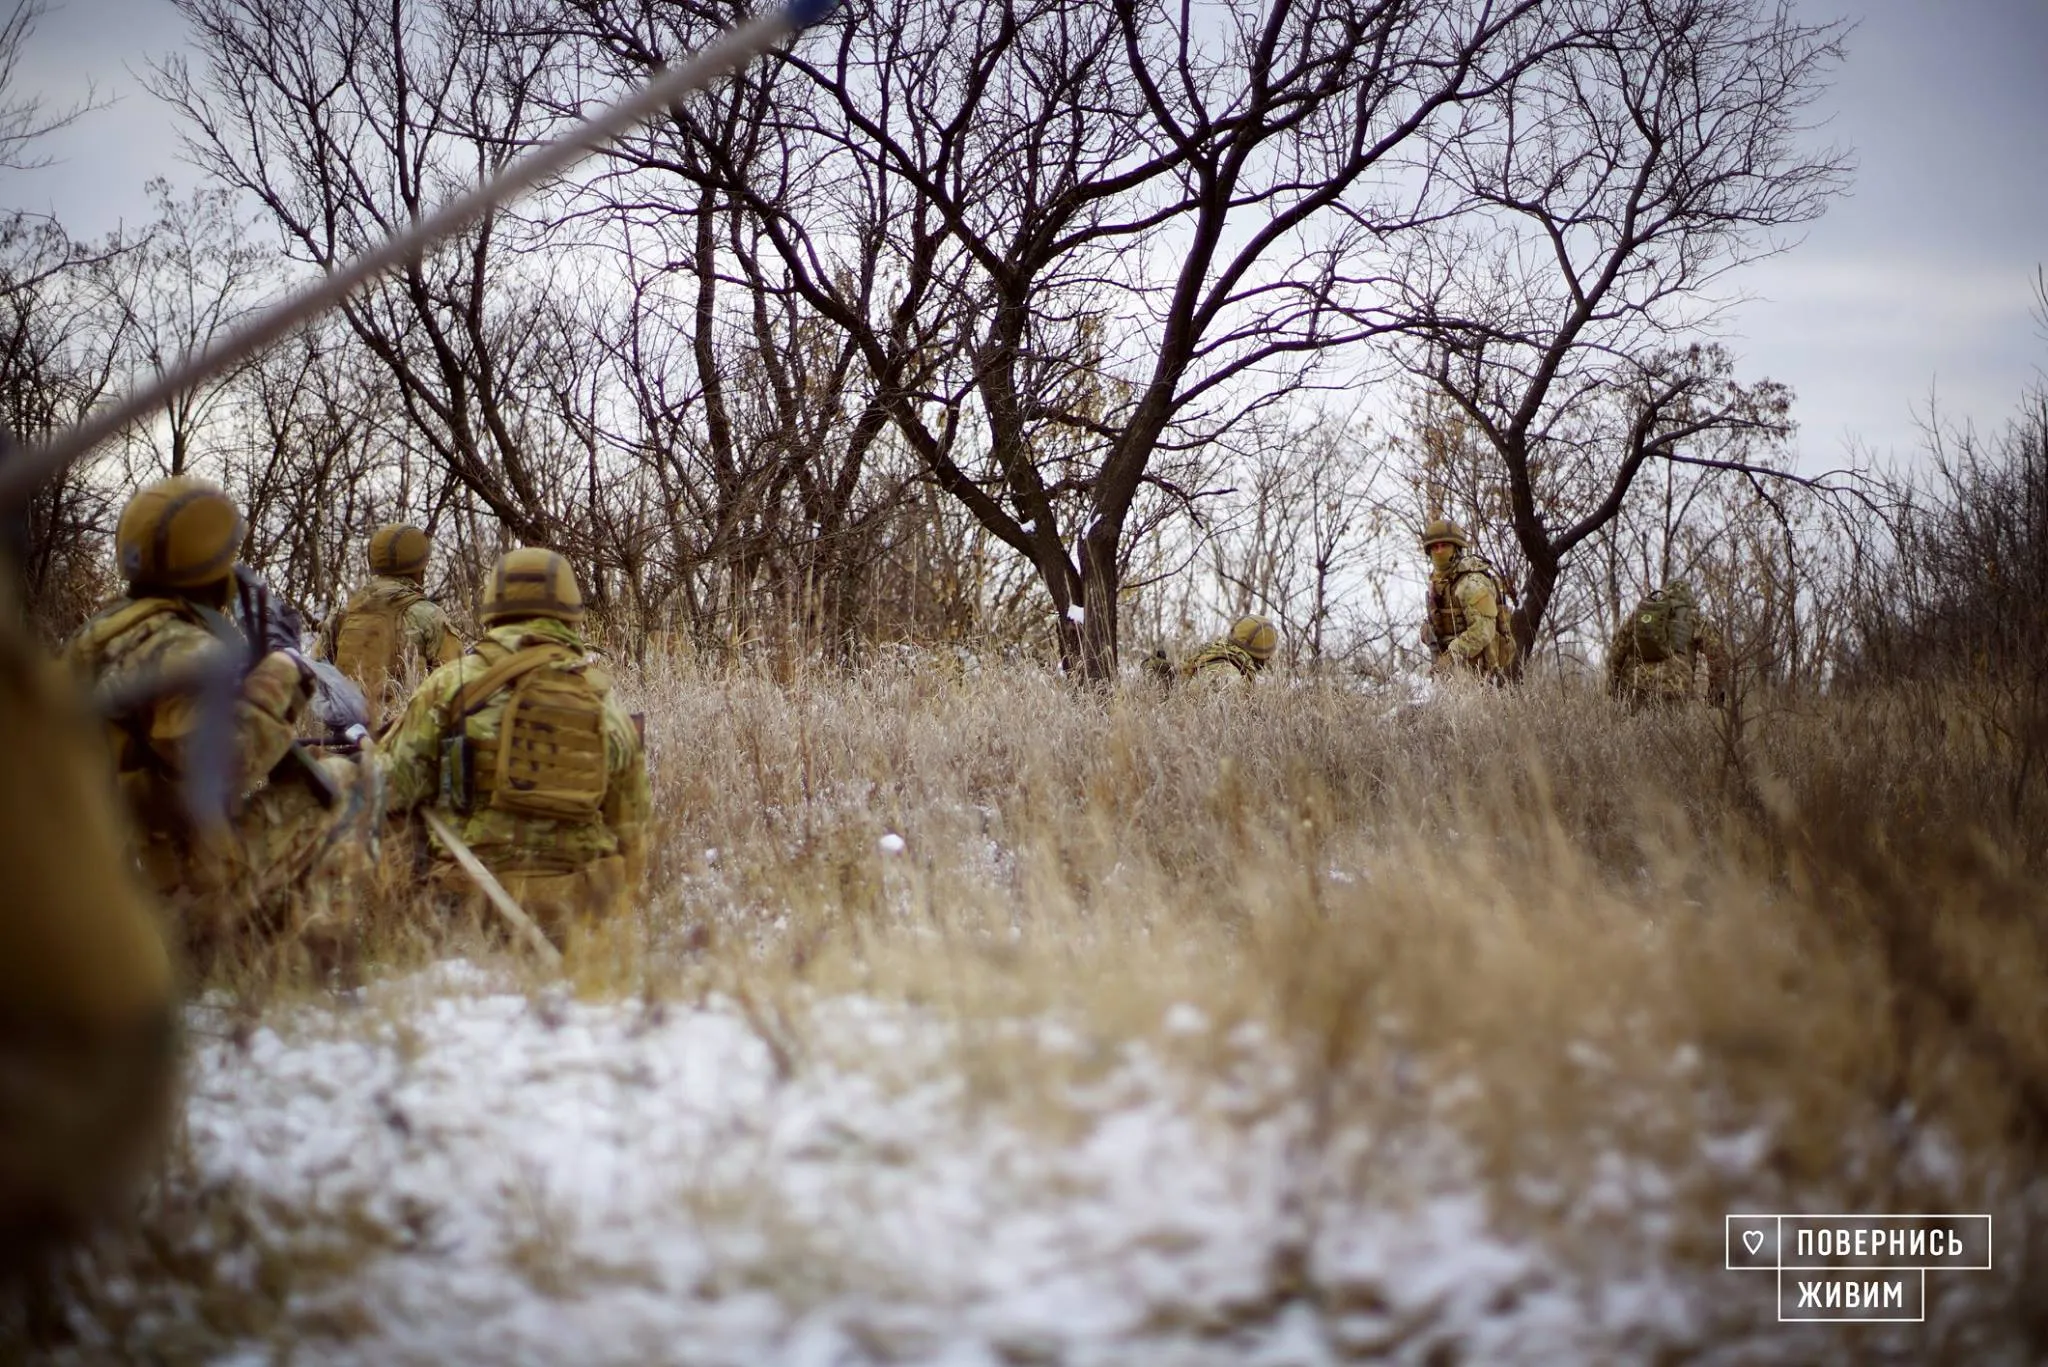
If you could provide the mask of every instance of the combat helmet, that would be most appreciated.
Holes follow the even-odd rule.
[[[477,620],[487,626],[526,618],[547,617],[573,625],[581,622],[584,614],[583,600],[570,565],[562,555],[541,548],[519,548],[501,556],[484,588]]]
[[[418,578],[425,573],[431,549],[431,541],[421,529],[407,524],[387,524],[374,532],[369,543],[368,560],[374,574]]]
[[[1434,544],[1447,542],[1463,549],[1469,549],[1471,544],[1470,537],[1460,525],[1443,518],[1432,519],[1424,528],[1420,536],[1420,544],[1425,549]]]
[[[175,475],[145,486],[128,501],[118,521],[115,539],[118,569],[125,581],[174,589],[198,589],[224,581],[231,574],[245,536],[246,524],[238,508],[219,486],[196,478]]]
[[[1229,629],[1228,640],[1262,664],[1272,656],[1278,644],[1279,634],[1277,626],[1267,618],[1255,615],[1246,615],[1236,620]]]

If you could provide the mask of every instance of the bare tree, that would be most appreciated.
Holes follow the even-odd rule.
[[[88,253],[53,224],[19,215],[0,219],[0,429],[13,438],[35,439],[78,421],[112,385],[128,340],[109,277],[110,249]],[[77,623],[106,584],[98,536],[112,526],[112,500],[90,469],[80,465],[43,484],[24,502],[18,525],[5,529],[8,550],[23,578],[25,606],[45,632],[57,637]]]
[[[636,466],[640,503],[622,511],[605,537],[645,614],[671,591],[682,594],[682,616],[703,641],[753,639],[758,621],[792,624],[834,655],[848,650],[879,524],[906,506],[906,478],[880,461],[888,424],[858,386],[862,371],[849,340],[821,323],[778,279],[757,223],[702,184],[680,211],[641,201],[631,187],[612,175],[589,196],[622,298],[586,320],[586,350],[603,360],[612,395],[609,422],[594,411],[578,432],[594,462],[599,445],[613,449]],[[727,104],[717,117],[738,138],[755,123]],[[679,139],[667,153],[686,160],[693,148]],[[648,573],[658,565],[666,587],[656,592]]]
[[[46,0],[18,0],[0,16],[0,169],[18,172],[49,166],[50,159],[35,150],[36,143],[103,105],[91,91],[77,105],[53,111],[41,96],[21,91],[18,84],[19,68],[26,45],[48,7]]]
[[[158,177],[148,184],[158,216],[135,247],[120,256],[113,272],[115,299],[125,316],[126,358],[131,367],[157,377],[208,345],[257,306],[278,278],[273,255],[250,241],[231,192],[221,188],[201,188],[182,201],[175,197],[168,182]],[[165,474],[184,475],[221,401],[248,369],[246,365],[217,370],[166,404],[160,444],[155,428],[139,428],[130,440],[146,449],[154,464]]]
[[[1313,662],[1339,650],[1337,631],[1345,600],[1364,587],[1375,545],[1388,526],[1388,507],[1379,495],[1385,452],[1365,420],[1348,423],[1324,416],[1307,423],[1284,423],[1276,417],[1246,425],[1240,434],[1252,440],[1215,479],[1230,489],[1210,503],[1199,556],[1214,594],[1213,612],[1223,619],[1254,611],[1277,619],[1288,641]]]
[[[11,203],[0,207],[0,439],[32,439],[74,422],[111,382],[124,337],[107,310],[107,265],[124,249],[118,240],[95,247],[75,240],[54,220]],[[53,636],[69,628],[91,602],[105,571],[95,562],[93,533],[107,517],[106,498],[78,468],[42,484],[0,531],[0,545],[24,580],[22,601],[38,625]],[[20,175],[50,164],[35,144],[101,105],[92,93],[70,108],[52,109],[41,95],[23,91],[20,82],[26,46],[47,6],[40,0],[20,0],[0,11],[0,168]]]
[[[1988,435],[1929,419],[1927,462],[1893,481],[1899,503],[1853,583],[1857,618],[1839,653],[1842,681],[1849,686],[1930,686],[1941,691],[1949,724],[1969,730],[1983,760],[1986,791],[2002,800],[2015,820],[2048,795],[2048,388],[2035,384],[2005,427]],[[2044,335],[2048,335],[2048,290],[2038,296]]]
[[[779,261],[784,286],[855,345],[873,403],[936,482],[998,540],[1032,563],[1050,601],[1063,661],[1090,678],[1114,669],[1120,581],[1142,490],[1184,495],[1160,463],[1301,382],[1304,359],[1371,334],[1341,307],[1358,286],[1346,266],[1371,235],[1405,216],[1366,200],[1390,195],[1371,175],[1448,109],[1493,89],[1519,61],[1532,4],[1247,0],[1195,10],[1135,0],[1104,5],[1063,0],[964,9],[927,0],[881,0],[848,13],[833,43],[798,47],[756,82],[773,164],[728,155],[716,121],[682,110],[675,128],[694,144],[694,161],[645,147],[628,155],[726,195],[756,218]],[[611,52],[653,63],[686,43],[664,9],[634,0],[570,0],[581,24]]]
[[[324,270],[348,259],[462,188],[492,174],[552,118],[532,98],[553,43],[514,25],[512,0],[173,0],[191,23],[199,67],[175,57],[156,68],[150,88],[184,116],[192,157],[224,184],[249,192],[265,206],[296,256]],[[542,433],[528,429],[526,399],[538,381],[536,345],[546,326],[540,274],[518,271],[519,222],[502,209],[340,308],[353,334],[388,374],[409,424],[453,479],[516,538],[546,542],[558,536],[556,488]]]
[[[1516,631],[1527,654],[1550,611],[1568,557],[1619,514],[1645,465],[1662,460],[1775,476],[1781,468],[1757,455],[1790,431],[1789,392],[1776,384],[1740,382],[1726,350],[1694,340],[1716,306],[1715,289],[1730,269],[1786,247],[1785,230],[1814,219],[1844,182],[1848,161],[1835,149],[1808,150],[1801,118],[1839,56],[1840,26],[1799,23],[1786,0],[1571,0],[1552,11],[1573,33],[1483,101],[1472,103],[1441,158],[1446,222],[1413,237],[1404,278],[1406,364],[1453,405],[1483,441],[1508,502],[1508,522],[1523,565]]]

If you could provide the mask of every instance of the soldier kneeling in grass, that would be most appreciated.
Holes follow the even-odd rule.
[[[296,734],[316,692],[314,667],[295,647],[248,641],[228,615],[236,589],[235,563],[246,529],[241,512],[221,489],[203,481],[175,476],[149,485],[129,500],[118,522],[115,550],[126,590],[82,627],[66,649],[77,678],[98,700],[141,871],[181,928],[189,969],[202,977],[216,965],[305,960],[319,977],[345,965],[353,944],[356,896],[367,876],[377,806],[374,786],[345,758],[314,758]],[[189,797],[194,783],[212,771],[223,791],[197,812]]]
[[[422,530],[402,523],[379,528],[372,536],[367,557],[374,577],[353,594],[343,609],[324,622],[318,643],[319,653],[362,691],[371,711],[373,728],[382,728],[404,699],[403,680],[419,678],[422,673],[460,658],[462,647],[440,606],[425,595],[424,585],[432,544]]]
[[[381,752],[391,815],[430,807],[558,947],[566,944],[573,927],[607,919],[628,907],[642,872],[651,799],[642,743],[634,722],[613,696],[609,674],[590,655],[579,629],[585,609],[568,562],[550,550],[519,549],[502,556],[488,582],[478,617],[486,632],[467,654],[431,673],[408,703]],[[444,889],[468,901],[476,892],[444,847],[436,861],[435,880]]]
[[[1179,676],[1188,685],[1200,690],[1246,686],[1266,668],[1276,651],[1279,638],[1278,627],[1266,617],[1247,615],[1235,620],[1225,637],[1198,648],[1179,666]]]

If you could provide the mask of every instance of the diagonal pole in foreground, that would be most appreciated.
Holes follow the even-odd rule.
[[[19,446],[0,467],[0,509],[18,506],[40,483],[214,371],[256,355],[333,306],[374,277],[421,254],[482,215],[557,174],[716,79],[747,64],[778,41],[824,19],[838,0],[794,0],[785,7],[729,28],[687,61],[659,72],[635,94],[506,165],[495,177],[448,201],[380,245],[260,313],[161,376],[43,443]]]
[[[489,903],[550,968],[560,970],[564,963],[563,956],[501,883],[439,813],[428,807],[422,807],[420,811],[426,825],[486,898]]]

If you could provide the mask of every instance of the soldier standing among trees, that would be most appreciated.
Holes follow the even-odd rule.
[[[378,528],[369,542],[368,559],[373,578],[356,591],[341,611],[331,616],[320,632],[320,653],[359,686],[371,710],[373,726],[381,730],[405,699],[406,682],[459,658],[463,649],[442,608],[424,593],[423,583],[431,552],[431,541],[421,529],[400,523]]]
[[[1503,579],[1486,560],[1471,551],[1469,535],[1457,524],[1438,518],[1427,524],[1419,540],[1432,565],[1423,635],[1433,654],[1431,677],[1475,676],[1503,683],[1516,654]]]
[[[1609,685],[1611,694],[1635,709],[1652,703],[1673,704],[1704,699],[1718,706],[1726,694],[1726,655],[1719,632],[1701,611],[1688,584],[1676,580],[1649,594],[1621,625],[1609,652]]]
[[[409,701],[379,758],[388,777],[389,811],[396,816],[427,804],[443,817],[556,946],[566,944],[571,928],[623,912],[642,874],[651,797],[642,744],[634,722],[612,695],[609,673],[590,658],[580,630],[583,601],[569,564],[555,552],[528,548],[503,555],[487,583],[478,620],[488,629],[467,655],[436,670]],[[444,858],[437,868],[437,881],[467,900],[467,879]]]

